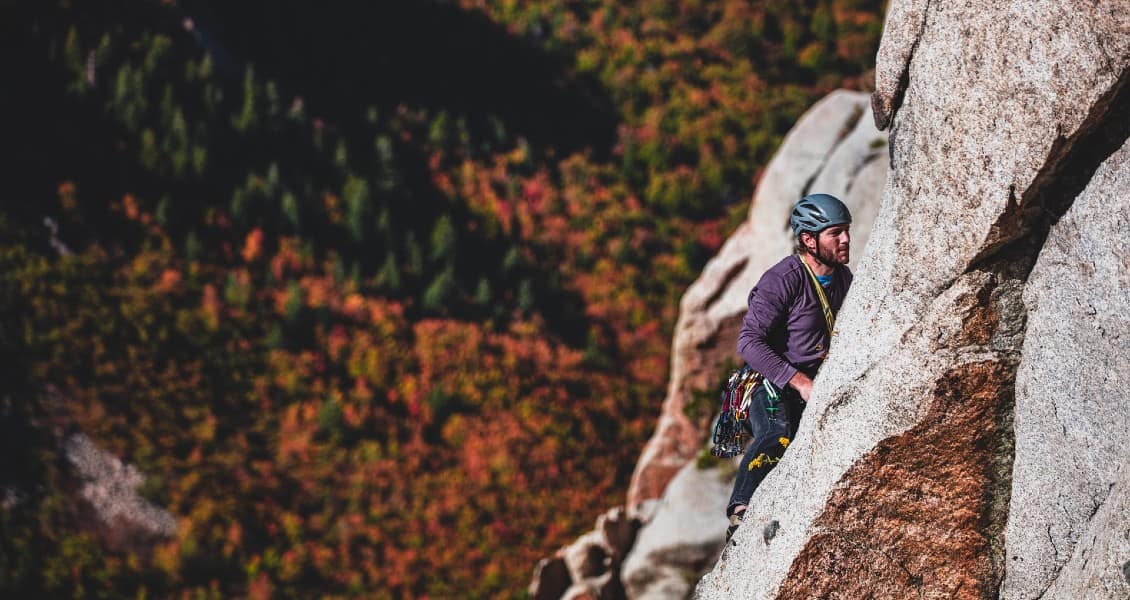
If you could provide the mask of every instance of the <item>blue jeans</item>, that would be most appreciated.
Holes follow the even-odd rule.
[[[733,490],[727,506],[727,516],[731,515],[735,507],[748,504],[756,488],[781,458],[785,450],[794,437],[805,405],[793,388],[777,389],[778,398],[775,402],[768,393],[763,383],[753,393],[745,426],[753,437],[740,464]]]

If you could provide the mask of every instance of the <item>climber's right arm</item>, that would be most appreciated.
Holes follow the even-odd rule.
[[[789,310],[789,298],[793,297],[784,278],[771,270],[766,273],[751,291],[748,300],[748,307],[737,342],[737,351],[744,361],[779,388],[789,385],[798,373],[797,368],[784,359],[770,344],[773,335],[781,335]],[[801,377],[808,379],[804,374],[800,373]]]

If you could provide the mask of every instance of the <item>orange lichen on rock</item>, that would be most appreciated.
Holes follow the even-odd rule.
[[[926,597],[975,598],[991,596],[1000,584],[999,543],[1003,522],[992,501],[999,479],[996,466],[1002,464],[999,454],[1010,434],[1000,426],[1012,403],[1014,365],[995,360],[957,365],[938,380],[930,411],[917,427],[884,441],[846,472],[814,525],[817,532],[796,557],[778,597],[860,597],[883,598]]]

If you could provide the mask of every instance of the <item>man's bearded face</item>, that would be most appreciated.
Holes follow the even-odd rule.
[[[807,240],[803,240],[810,253],[814,254],[820,261],[831,266],[848,264],[850,257],[850,224],[832,226],[823,230],[816,236],[810,236]]]

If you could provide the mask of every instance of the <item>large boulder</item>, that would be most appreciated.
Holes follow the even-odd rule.
[[[887,171],[886,138],[874,127],[865,93],[839,90],[818,101],[791,129],[760,180],[747,220],[734,232],[682,298],[672,346],[671,375],[656,430],[643,450],[630,483],[627,504],[631,508],[645,500],[660,497],[668,482],[701,449],[707,420],[714,408],[712,394],[709,407],[694,406],[696,394],[715,393],[724,367],[737,361],[735,347],[742,314],[746,311],[748,293],[764,271],[792,251],[793,240],[787,226],[791,206],[807,192],[833,193],[845,201],[853,213],[853,243],[856,257],[867,243]]]
[[[703,466],[692,461],[683,467],[669,484],[650,521],[642,527],[621,569],[621,577],[629,598],[644,599],[686,598],[703,572],[712,565],[721,551],[728,521],[724,514],[735,472],[733,463],[708,461]]]
[[[624,591],[619,577],[621,566],[636,537],[642,520],[649,520],[654,512],[643,506],[631,515],[622,506],[610,510],[597,518],[595,528],[572,543],[559,549],[554,555],[539,562],[528,590],[530,597],[538,600],[561,599],[600,598],[604,600],[614,600],[624,597]]]
[[[950,3],[893,1],[876,67],[875,119],[890,130],[891,170],[872,236],[837,324],[838,333],[797,436],[784,459],[756,492],[742,529],[697,590],[700,598],[913,597],[1126,597],[1126,532],[1125,428],[1128,395],[1123,385],[1130,347],[1125,341],[1126,247],[1108,238],[1123,235],[1129,198],[1121,189],[1128,158],[1120,149],[1130,133],[1130,5],[1126,2],[1085,3],[1044,0]],[[1082,436],[1103,435],[1120,427],[1109,446]],[[760,535],[764,526],[776,523],[774,537]]]

